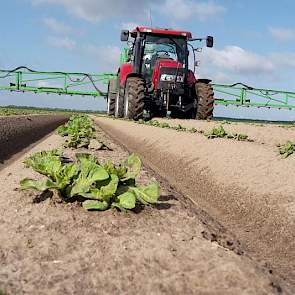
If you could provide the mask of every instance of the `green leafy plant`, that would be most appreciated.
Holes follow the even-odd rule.
[[[171,128],[177,131],[187,131],[187,128],[183,127],[182,125],[178,124],[178,125]]]
[[[161,123],[159,127],[163,128],[167,128],[168,129],[172,127],[168,124],[169,123],[164,122],[162,123]]]
[[[138,203],[145,205],[153,204],[157,203],[160,193],[159,185],[156,182],[146,186],[136,186],[136,179],[140,173],[142,164],[140,158],[134,154],[130,155],[127,161],[118,166],[116,166],[108,160],[104,164],[100,164],[95,156],[88,154],[81,153],[76,155],[76,161],[71,163],[62,163],[61,159],[62,155],[56,151],[44,151],[35,154],[25,160],[25,165],[48,178],[41,180],[35,180],[27,178],[23,179],[20,184],[20,189],[23,190],[33,189],[42,192],[49,190],[57,190],[65,201],[72,201],[75,199],[83,199],[83,207],[88,210],[106,210],[110,208],[117,208],[121,210],[127,210],[134,209]]]
[[[198,130],[196,128],[192,128],[188,130],[190,133],[198,133]]]
[[[44,114],[49,112],[50,111],[43,110],[26,108],[6,107],[0,107],[0,116],[7,116],[22,115],[39,114]]]
[[[79,148],[83,147],[88,148],[89,144],[90,144],[90,140],[94,138],[95,129],[93,120],[87,115],[73,115],[65,125],[61,126],[57,129],[58,134],[62,136],[67,138],[64,145],[65,147],[74,148]]]
[[[295,151],[295,143],[294,143],[290,141],[287,142],[287,143],[280,145],[278,145],[279,150],[279,154],[282,155],[283,158],[286,158],[293,154]]]
[[[155,126],[156,127],[160,127],[161,125],[159,121],[155,120],[148,120],[150,121],[146,121],[146,125]]]
[[[248,138],[248,135],[242,134],[235,133],[231,134],[227,137],[230,138],[240,141],[246,141],[253,142],[253,140]]]
[[[215,127],[209,132],[204,135],[208,136],[206,137],[210,139],[219,138],[224,138],[228,136],[228,134],[225,130],[221,124],[219,127]]]
[[[205,137],[206,135],[208,139],[221,138],[225,138],[232,139],[240,141],[253,141],[248,138],[248,135],[243,134],[233,133],[232,134],[226,131],[222,125],[221,125],[218,127],[213,128],[210,132],[205,133]]]

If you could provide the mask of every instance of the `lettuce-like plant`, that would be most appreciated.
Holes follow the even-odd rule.
[[[106,210],[110,208],[117,208],[121,210],[125,210],[134,209],[137,203],[145,205],[153,204],[157,203],[160,193],[160,188],[157,183],[153,183],[147,186],[136,186],[136,179],[140,173],[142,164],[140,159],[137,155],[133,154],[128,157],[127,161],[118,166],[116,166],[108,160],[101,166],[95,156],[88,154],[76,154],[76,161],[73,163],[62,163],[61,159],[62,155],[53,150],[48,152],[40,152],[33,155],[24,161],[26,166],[32,168],[37,172],[47,177],[47,179],[37,180],[26,178],[21,181],[21,190],[32,189],[43,192],[47,190],[58,190],[64,199],[67,200],[77,197],[84,198],[83,207],[88,210]]]
[[[284,144],[278,145],[279,151],[279,153],[284,159],[288,157],[294,153],[295,151],[295,143],[290,141],[288,141],[288,142]]]
[[[57,130],[58,134],[64,137],[68,137],[65,142],[65,147],[75,148],[88,147],[92,138],[94,138],[94,133],[95,129],[93,120],[89,116],[85,115],[73,115],[68,122],[64,125],[60,126]]]

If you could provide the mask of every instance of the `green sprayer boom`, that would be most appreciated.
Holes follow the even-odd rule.
[[[267,108],[288,109],[295,109],[295,93],[286,91],[267,89],[254,88],[240,83],[231,85],[217,84],[213,84],[214,91],[215,95],[215,104],[218,105],[228,106],[231,105],[249,107]]]
[[[26,67],[20,67],[10,71],[6,70],[0,70],[0,90],[23,92],[43,93],[65,95],[72,95],[91,96],[98,97],[107,95],[104,91],[100,90],[101,84],[107,84],[112,79],[116,78],[116,75],[106,73],[102,74],[75,73],[59,72],[44,72],[32,70]]]
[[[0,90],[23,92],[41,93],[65,95],[74,95],[100,97],[106,97],[107,93],[99,88],[103,85],[108,85],[109,81],[117,78],[117,74],[108,73],[98,74],[80,73],[58,72],[45,72],[32,70],[26,67],[20,67],[13,70],[0,70]],[[216,105],[231,106],[229,105],[249,107],[287,109],[295,109],[295,93],[291,92],[268,89],[262,89],[250,87],[246,85],[238,83],[233,85],[217,84],[213,84]],[[124,59],[123,53],[120,60]]]

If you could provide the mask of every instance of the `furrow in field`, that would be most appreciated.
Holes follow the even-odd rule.
[[[49,133],[53,130],[58,126],[64,123],[69,117],[68,115],[52,114],[50,115],[32,115],[20,116],[4,117],[0,117],[0,162],[4,163],[3,162],[20,151],[43,137]]]
[[[249,255],[262,263],[270,266],[277,273],[295,286],[295,266],[293,258],[295,254],[295,216],[294,175],[295,158],[291,157],[283,161],[274,151],[273,147],[247,142],[241,142],[225,139],[209,140],[201,134],[192,134],[136,124],[131,122],[102,118],[96,119],[99,125],[114,138],[130,150],[140,153],[147,164],[164,177],[185,195],[189,197],[198,207],[203,209],[229,229],[236,234],[246,248]]]

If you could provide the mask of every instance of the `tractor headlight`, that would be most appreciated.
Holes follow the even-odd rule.
[[[162,81],[171,82],[175,81],[176,75],[170,74],[162,74],[160,80]],[[182,82],[180,83],[184,82],[184,76],[182,75],[178,75],[176,81],[177,82]]]

